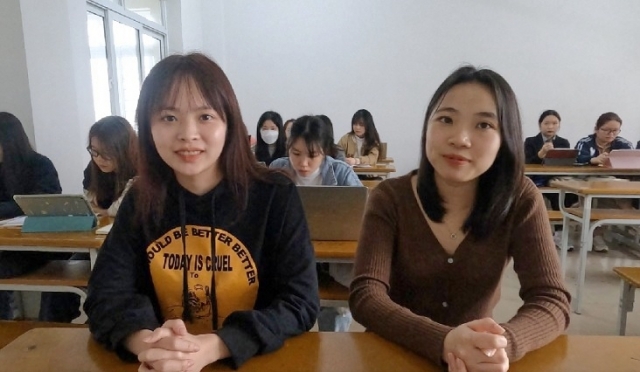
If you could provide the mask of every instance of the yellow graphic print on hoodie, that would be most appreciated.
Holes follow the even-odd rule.
[[[216,258],[212,258],[210,227],[186,225],[186,258],[183,253],[183,245],[179,226],[170,230],[146,248],[153,283],[164,320],[181,318],[183,311],[183,267],[187,267],[188,297],[189,308],[193,323],[187,323],[188,331],[195,334],[210,333],[213,328],[213,313],[211,297],[215,296],[217,303],[218,325],[221,325],[225,318],[234,311],[252,310],[256,301],[259,285],[256,265],[249,252],[242,242],[225,230],[216,229],[214,238]],[[215,291],[210,287],[215,264]]]

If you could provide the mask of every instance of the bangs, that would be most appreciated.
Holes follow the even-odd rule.
[[[304,140],[307,147],[307,150],[310,157],[314,157],[323,154],[323,149],[321,145],[318,141],[313,140],[310,136],[305,136]]]

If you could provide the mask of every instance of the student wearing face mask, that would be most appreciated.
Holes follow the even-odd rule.
[[[257,128],[257,142],[255,148],[255,156],[258,162],[264,162],[268,167],[272,161],[285,156],[286,148],[286,142],[282,118],[277,112],[271,111],[267,111],[261,115],[258,121]]]
[[[291,136],[288,142],[288,157],[275,160],[271,163],[270,168],[275,169],[282,169],[290,174],[298,186],[362,186],[361,182],[351,167],[342,161],[336,160],[330,155],[335,151],[335,147],[329,126],[318,116],[304,116],[297,119],[292,126]],[[319,331],[348,331],[352,318],[348,308],[336,308],[322,307],[318,319]],[[352,278],[353,264],[330,264],[327,272],[324,267],[319,265],[319,272],[320,282],[327,273],[341,284],[349,288]]]

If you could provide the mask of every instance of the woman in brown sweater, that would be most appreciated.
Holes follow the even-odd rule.
[[[422,159],[419,169],[399,178],[387,180],[371,191],[355,263],[355,277],[351,285],[350,305],[355,319],[370,330],[437,363],[449,363],[450,371],[507,371],[509,363],[550,342],[566,329],[569,323],[570,297],[563,282],[542,196],[524,173],[521,123],[516,97],[508,83],[494,71],[462,67],[449,76],[436,91],[427,109],[422,135]],[[492,312],[499,299],[502,275],[512,258],[521,286],[520,295],[524,303],[515,316],[506,323],[498,324],[492,319]]]

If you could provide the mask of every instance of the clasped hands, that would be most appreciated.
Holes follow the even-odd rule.
[[[506,372],[509,368],[509,360],[506,353],[507,339],[503,335],[505,331],[500,325],[490,318],[484,318],[463,324],[450,331],[445,338],[442,358],[448,365],[448,372]]]

